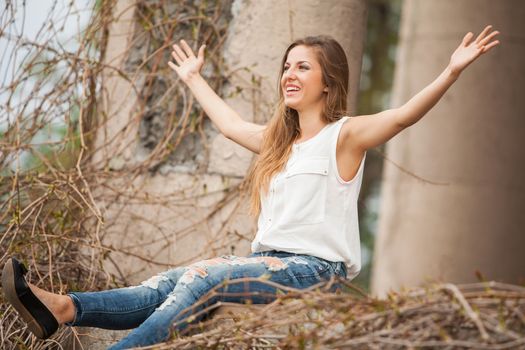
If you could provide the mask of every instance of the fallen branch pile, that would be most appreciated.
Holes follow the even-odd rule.
[[[327,285],[304,292],[293,292],[280,296],[273,303],[256,308],[246,308],[244,312],[217,315],[203,322],[193,324],[170,342],[143,349],[311,349],[404,349],[427,348],[452,349],[525,349],[525,287],[495,282],[488,282],[459,285],[448,283],[430,285],[401,292],[390,292],[384,300],[367,295],[351,284],[343,281],[345,293],[326,293]]]

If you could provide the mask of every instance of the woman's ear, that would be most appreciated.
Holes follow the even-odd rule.
[[[328,92],[328,87],[326,86],[323,90],[323,92]]]

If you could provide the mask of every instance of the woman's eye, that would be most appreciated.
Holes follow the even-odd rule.
[[[309,68],[305,66],[301,66],[298,68],[303,69],[307,69]],[[285,71],[290,67],[285,66],[283,69]]]

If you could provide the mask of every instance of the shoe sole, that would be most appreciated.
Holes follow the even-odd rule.
[[[26,323],[28,328],[36,337],[40,339],[44,339],[44,331],[36,320],[26,308],[22,303],[18,297],[15,286],[15,273],[13,267],[13,263],[10,259],[5,265],[3,269],[2,278],[2,284],[4,292],[5,297],[18,312],[22,318]]]

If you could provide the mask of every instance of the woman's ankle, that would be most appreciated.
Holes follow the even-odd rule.
[[[61,299],[61,306],[60,315],[61,319],[57,319],[57,321],[61,324],[69,323],[74,321],[75,317],[76,310],[75,305],[73,301],[70,296],[66,295],[60,295]]]

